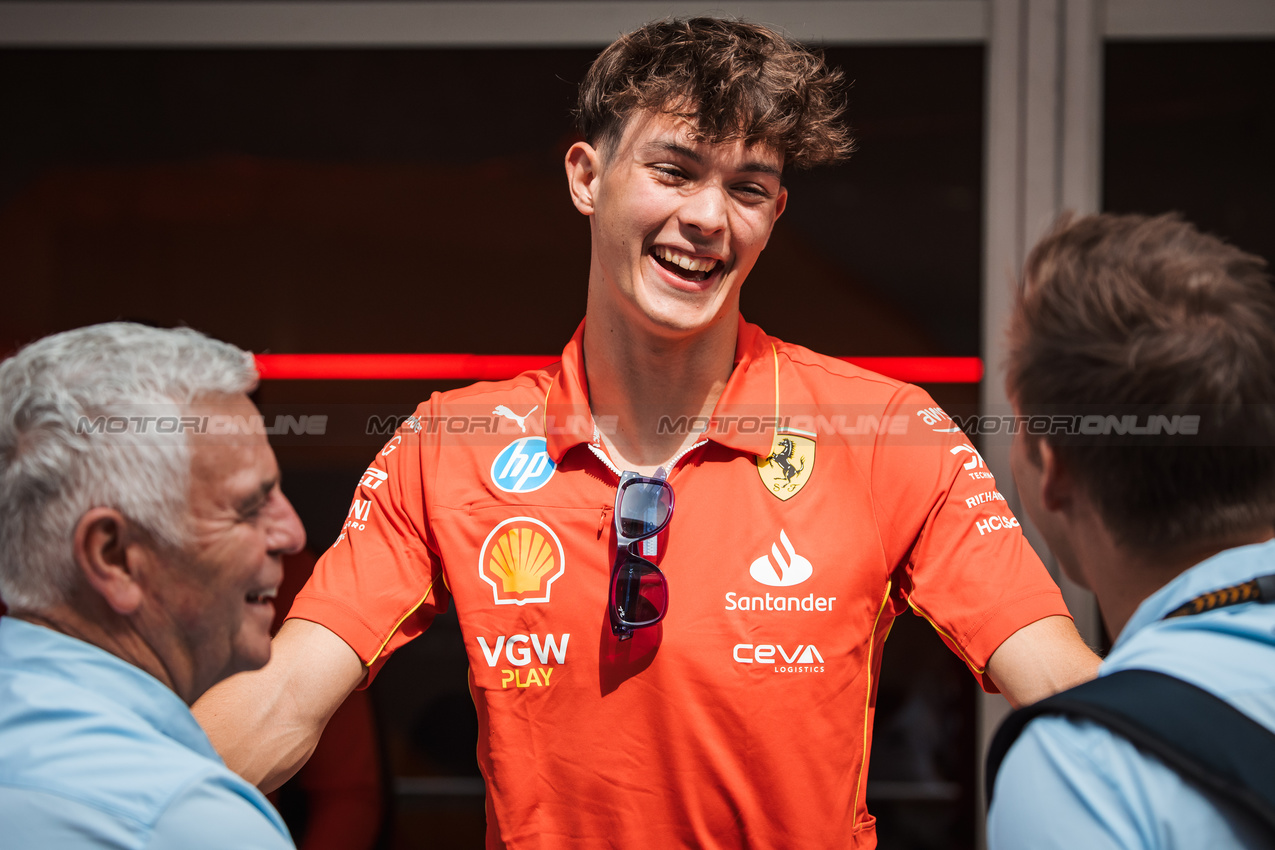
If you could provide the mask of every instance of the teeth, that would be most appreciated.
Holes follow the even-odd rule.
[[[654,254],[660,259],[674,264],[685,270],[695,272],[708,272],[715,268],[717,261],[712,259],[703,259],[691,257],[662,246],[657,246],[654,250]]]
[[[245,595],[245,599],[251,603],[262,603],[266,601],[275,599],[277,595],[277,588],[273,589],[265,590],[255,593],[249,593]]]

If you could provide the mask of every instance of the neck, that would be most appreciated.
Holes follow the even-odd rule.
[[[181,680],[164,660],[134,628],[131,622],[105,606],[89,613],[82,612],[74,604],[62,603],[40,611],[14,610],[9,612],[11,616],[42,626],[93,645],[150,674],[179,696],[190,706],[198,696],[192,682]]]
[[[1263,526],[1209,541],[1201,541],[1171,549],[1138,551],[1110,543],[1111,555],[1106,565],[1097,565],[1090,571],[1094,580],[1092,586],[1098,598],[1103,618],[1113,638],[1119,635],[1142,602],[1186,570],[1228,549],[1268,541],[1275,535],[1270,526]]]
[[[649,474],[695,442],[699,434],[666,433],[673,429],[659,428],[661,420],[711,415],[733,369],[737,332],[737,315],[732,312],[706,329],[688,337],[660,336],[641,331],[622,321],[610,321],[591,312],[585,326],[583,345],[591,411],[596,419],[613,422],[615,426],[602,429],[603,440],[614,461],[623,468]]]

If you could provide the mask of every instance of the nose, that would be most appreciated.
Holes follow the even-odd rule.
[[[715,185],[704,185],[686,195],[679,212],[679,219],[682,224],[706,236],[718,234],[726,230],[728,204],[723,187]]]
[[[305,530],[298,515],[286,496],[276,487],[267,508],[269,522],[266,542],[270,555],[277,556],[296,553],[304,547],[306,539]]]

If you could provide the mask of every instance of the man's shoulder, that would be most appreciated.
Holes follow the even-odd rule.
[[[1118,806],[1121,823],[1114,823],[1104,807],[1091,808],[1090,801],[1107,800],[1123,803],[1112,769],[1121,742],[1111,732],[1091,721],[1046,714],[1034,719],[1025,728],[1007,754],[997,775],[988,822],[989,846],[996,849],[1026,846],[1050,836],[1062,846],[1102,846],[1112,833],[1127,829],[1128,812],[1123,805]]]
[[[550,387],[561,370],[561,362],[556,362],[539,369],[525,371],[509,379],[477,382],[462,387],[436,392],[419,404],[416,410],[416,416],[435,415],[444,411],[475,412],[485,410],[487,415],[494,415],[495,408],[503,405],[511,409],[514,405],[543,404]]]
[[[1099,675],[1107,675],[1125,669],[1153,670],[1182,679],[1225,700],[1275,732],[1275,606],[1251,603],[1245,606],[1217,610],[1197,615],[1157,621],[1122,640],[1104,661]]]
[[[839,358],[821,354],[803,346],[766,337],[760,342],[769,350],[754,354],[748,379],[755,388],[767,380],[775,386],[781,410],[792,424],[817,432],[824,438],[841,433],[853,444],[872,449],[894,442],[894,437],[911,433],[919,427],[929,436],[931,431],[946,433],[951,430],[951,420],[925,390],[913,384],[886,376]],[[876,438],[882,435],[892,438],[882,441]]]
[[[541,368],[525,371],[511,378],[493,381],[481,381],[451,390],[439,393],[438,397],[446,401],[463,403],[473,401],[482,401],[490,398],[541,393],[545,390],[561,370],[561,361],[556,361]]]
[[[69,818],[76,807],[143,826],[154,823],[182,792],[206,782],[248,786],[217,759],[190,748],[106,694],[80,692],[73,683],[47,677],[36,681],[29,673],[0,672],[0,693],[4,704],[0,711],[0,785],[15,795],[40,799],[61,799],[76,805],[62,814]],[[34,807],[30,817],[38,817],[39,806]]]
[[[1266,847],[1246,818],[1233,811],[1233,805],[1201,791],[1193,782],[1111,729],[1091,720],[1046,714],[1030,721],[1009,751],[997,778],[993,816],[999,830],[1012,823],[1022,840],[992,843],[993,848],[1027,845],[1026,835],[1054,829],[1099,830],[1104,834],[1122,836],[1120,846],[1142,846],[1124,841],[1123,837],[1148,834],[1155,824],[1174,835],[1178,846]],[[1257,629],[1237,622],[1236,609],[1205,614],[1157,622],[1118,644],[1100,668],[1100,677],[1128,669],[1151,670],[1180,678],[1223,698],[1255,720],[1275,731],[1275,673],[1275,645]],[[1091,846],[1091,833],[1077,834],[1073,846]],[[1245,613],[1265,619],[1267,612],[1255,604]],[[1224,842],[1209,837],[1235,835]],[[1096,824],[1096,811],[1106,815]]]
[[[823,354],[803,346],[771,338],[774,344],[774,351],[780,362],[781,374],[786,371],[804,383],[840,394],[849,395],[866,403],[875,402],[885,404],[901,393],[920,390],[905,382],[867,369],[841,358]]]
[[[1030,721],[1009,751],[997,777],[989,823],[989,844],[993,849],[1032,846],[1047,840],[1060,842],[1058,846],[1161,846],[1142,843],[1150,835],[1172,835],[1172,846],[1267,847],[1260,831],[1235,809],[1232,803],[1220,800],[1122,736],[1091,720],[1046,714]]]

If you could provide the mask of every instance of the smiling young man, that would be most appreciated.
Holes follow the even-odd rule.
[[[292,609],[268,668],[215,689],[197,710],[232,766],[270,787],[302,761],[330,712],[448,604],[458,611],[480,725],[478,756],[487,783],[488,847],[873,847],[876,833],[864,801],[877,669],[892,617],[909,609],[927,616],[985,684],[1023,703],[1090,676],[1097,661],[1078,638],[1053,583],[1001,507],[977,452],[922,391],[769,337],[739,316],[739,292],[788,201],[782,170],[835,161],[851,149],[840,115],[839,75],[803,47],[763,27],[703,17],[655,23],[623,37],[600,55],[582,85],[578,115],[583,137],[565,156],[570,198],[591,225],[592,241],[586,318],[556,365],[506,381],[434,395],[385,446],[362,478],[346,525]],[[484,427],[498,413],[499,434]]]
[[[624,468],[651,473],[699,435],[659,430],[659,418],[671,413],[710,416],[733,368],[740,287],[763,249],[788,197],[780,181],[783,152],[741,139],[714,143],[696,139],[697,125],[682,115],[643,111],[633,115],[620,139],[600,138],[598,148],[584,141],[573,145],[567,156],[568,182],[576,209],[590,217],[593,251],[583,343],[591,389],[589,404],[594,416],[614,416],[617,428],[599,433],[614,461]]]
[[[262,667],[270,657],[271,600],[282,577],[281,557],[305,542],[300,521],[279,488],[279,471],[263,430],[246,432],[235,423],[251,422],[256,409],[246,395],[257,379],[250,354],[187,329],[161,330],[124,322],[78,329],[37,341],[0,365],[0,591],[11,609],[0,622],[0,816],[6,841],[16,847],[291,848],[283,822],[257,790],[226,769],[187,707],[212,685],[237,673]]]

